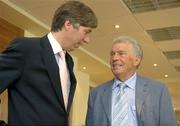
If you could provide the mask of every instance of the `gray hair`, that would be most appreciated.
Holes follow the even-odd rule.
[[[127,43],[132,45],[133,47],[133,51],[135,55],[136,56],[141,59],[143,58],[143,51],[141,47],[138,42],[134,39],[128,36],[120,36],[118,37],[113,40],[113,44],[120,43]]]

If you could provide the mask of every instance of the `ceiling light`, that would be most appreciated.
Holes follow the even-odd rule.
[[[155,67],[157,67],[157,64],[155,63],[152,65]]]
[[[86,67],[83,67],[84,70],[86,70]]]
[[[166,78],[169,76],[166,74],[163,76]]]
[[[113,26],[117,29],[121,27],[118,25]]]

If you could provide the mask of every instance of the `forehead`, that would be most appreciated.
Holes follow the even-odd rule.
[[[132,44],[124,42],[125,43],[114,43],[112,46],[112,50],[111,48],[112,51],[125,50],[131,50],[132,48]]]

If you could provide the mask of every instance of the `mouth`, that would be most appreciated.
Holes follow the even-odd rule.
[[[112,69],[117,70],[118,69],[122,69],[123,67],[123,65],[121,64],[113,64],[112,67]]]
[[[122,67],[124,65],[120,64],[114,64],[111,66],[116,67]]]

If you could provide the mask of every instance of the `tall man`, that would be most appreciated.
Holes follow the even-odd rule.
[[[88,104],[88,110],[86,120],[86,126],[176,126],[176,122],[174,113],[171,102],[171,99],[167,89],[164,84],[161,84],[160,82],[138,75],[136,72],[139,66],[143,56],[143,52],[139,44],[133,38],[122,36],[115,39],[112,46],[110,54],[110,63],[112,72],[114,75],[114,79],[106,82],[101,85],[93,90],[90,94]]]
[[[52,23],[51,30],[48,34],[41,38],[19,38],[15,39],[5,51],[0,54],[0,94],[6,89],[8,89],[8,125],[25,126],[68,126],[68,117],[70,108],[72,103],[75,90],[76,86],[76,80],[73,71],[73,61],[71,57],[68,52],[73,50],[84,44],[89,42],[89,34],[91,33],[92,29],[97,27],[97,19],[93,11],[86,5],[80,2],[76,1],[68,1],[57,9],[54,15]],[[65,61],[64,59],[62,55],[65,55]]]

